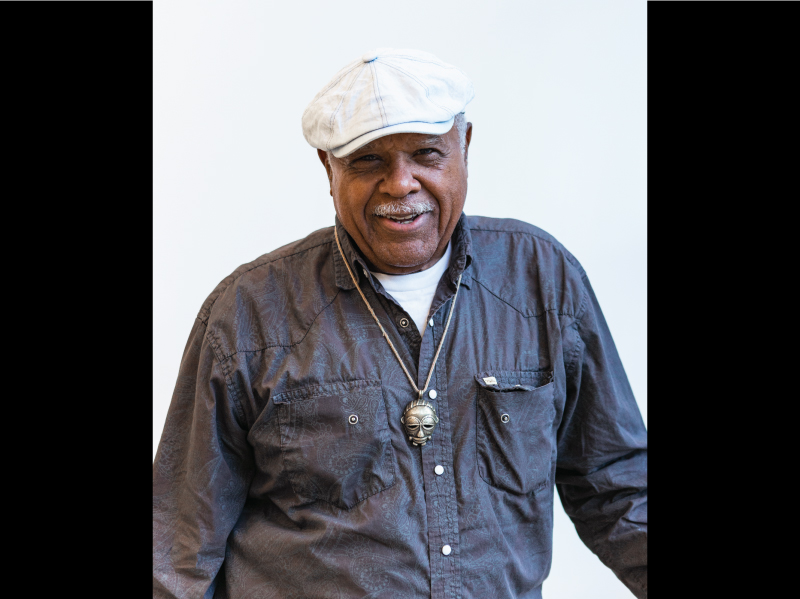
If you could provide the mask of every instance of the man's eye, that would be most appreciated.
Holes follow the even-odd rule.
[[[432,148],[425,148],[420,150],[416,153],[419,155],[428,155],[433,153],[437,151],[436,150]]]
[[[369,162],[379,160],[379,157],[375,155],[366,155],[357,158],[352,162],[360,162],[358,161]]]

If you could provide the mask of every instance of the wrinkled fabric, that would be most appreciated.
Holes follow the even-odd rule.
[[[647,597],[646,430],[609,331],[583,267],[561,244],[543,230],[517,220],[462,216],[454,233],[451,263],[436,291],[430,313],[434,323],[421,336],[413,321],[369,273],[366,262],[337,219],[342,248],[363,291],[419,388],[424,387],[461,274],[461,283],[450,326],[425,399],[435,406],[439,420],[431,440],[421,448],[411,445],[400,421],[405,405],[417,397],[350,279],[329,226],[240,267],[217,287],[202,306],[190,335],[154,464],[154,597],[279,598],[539,598],[551,565],[554,487],[583,542],[639,597]]]

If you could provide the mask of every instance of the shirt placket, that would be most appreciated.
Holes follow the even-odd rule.
[[[448,406],[447,383],[447,354],[440,353],[428,387],[422,398],[434,405],[439,419],[431,440],[424,446],[414,449],[421,452],[423,467],[423,479],[428,527],[428,547],[431,576],[431,599],[456,599],[461,597],[461,561],[459,541],[456,489],[453,465],[452,431]],[[423,389],[439,343],[453,296],[441,304],[429,321],[429,327],[420,339],[418,332],[402,326],[401,319],[409,315],[381,289],[378,283],[369,276],[365,265],[360,265],[366,281],[370,283],[377,299],[383,306],[410,353],[415,355],[414,346],[419,343],[419,357],[417,373],[417,388]],[[440,297],[435,297],[434,302],[441,301]]]
[[[428,533],[429,556],[431,567],[431,595],[433,599],[442,598],[454,599],[460,596],[460,555],[458,527],[456,489],[453,468],[453,449],[451,441],[451,425],[448,405],[446,355],[440,352],[429,387],[425,392],[424,399],[434,405],[439,421],[430,442],[421,448],[427,517],[429,526]],[[429,329],[425,331],[421,344],[417,386],[422,390],[440,340],[447,312],[452,298],[439,308],[429,322]]]

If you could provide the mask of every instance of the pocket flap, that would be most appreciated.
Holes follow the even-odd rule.
[[[355,380],[346,382],[310,385],[282,392],[272,398],[273,403],[277,405],[284,404],[290,404],[318,397],[327,396],[344,395],[348,393],[374,388],[380,389],[381,385],[380,381],[370,380]]]
[[[493,391],[511,392],[518,391],[530,391],[548,384],[553,381],[553,371],[498,371],[486,371],[478,373],[475,378],[479,386],[485,389]]]

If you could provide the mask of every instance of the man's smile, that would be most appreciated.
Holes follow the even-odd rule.
[[[376,216],[375,221],[377,226],[394,233],[402,233],[407,234],[418,231],[431,224],[433,217],[433,212],[420,213],[404,216],[394,216],[388,217],[380,216]]]
[[[433,200],[423,198],[408,200],[387,202],[376,206],[372,211],[375,223],[379,226],[392,232],[410,233],[415,232],[430,222],[428,215],[433,216],[436,205]]]

